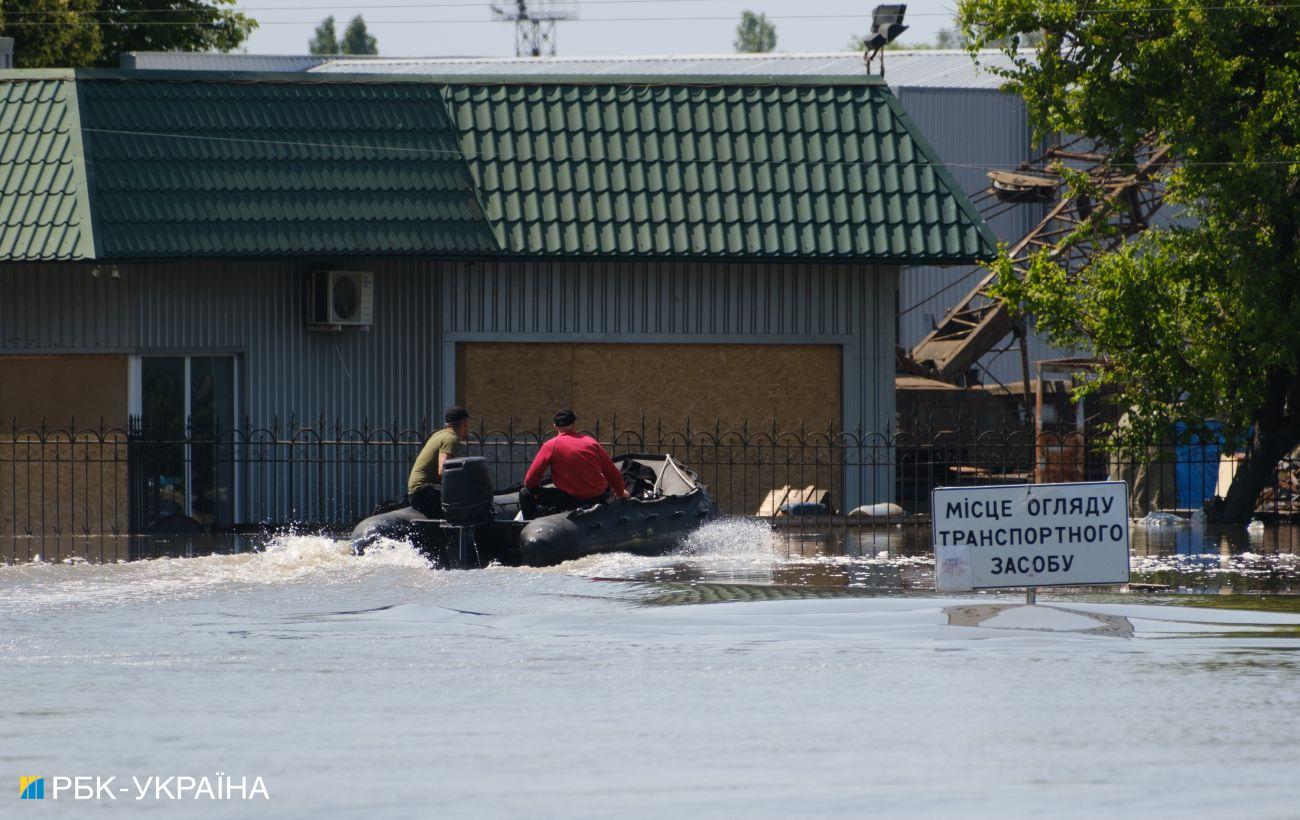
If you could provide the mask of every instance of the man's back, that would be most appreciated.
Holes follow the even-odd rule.
[[[408,493],[413,493],[420,487],[426,485],[440,485],[439,464],[438,460],[439,454],[445,454],[449,459],[460,455],[463,448],[455,432],[448,428],[443,428],[434,433],[426,442],[416,460],[408,478]]]
[[[606,451],[594,438],[578,433],[563,432],[544,444],[525,477],[526,485],[534,488],[540,485],[541,479],[548,466],[556,488],[576,498],[583,499],[597,497],[612,488],[617,494],[623,491],[622,478]]]

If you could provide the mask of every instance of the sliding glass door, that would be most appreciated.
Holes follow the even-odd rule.
[[[139,436],[132,483],[140,494],[136,526],[144,531],[171,530],[226,525],[236,522],[238,496],[236,463],[240,450],[235,436],[237,397],[237,359],[233,356],[143,356],[133,361],[132,396]]]

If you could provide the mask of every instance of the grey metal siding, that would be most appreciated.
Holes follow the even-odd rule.
[[[92,265],[65,265],[46,266],[24,265],[4,269],[0,279],[0,352],[119,351],[135,347],[138,328],[135,309],[136,283],[130,279],[111,279],[110,266],[101,266],[98,277],[91,277]]]
[[[262,428],[240,455],[246,462],[241,474],[245,521],[282,519],[288,512],[309,520],[355,516],[381,499],[399,495],[406,479],[407,448],[394,453],[394,462],[359,471],[345,463],[350,455],[337,449],[304,448],[314,435],[298,435],[296,449],[287,447],[291,422],[311,426],[324,419],[327,437],[337,430],[364,425],[413,427],[439,417],[440,350],[437,299],[439,262],[326,263],[253,261],[116,266],[119,278],[112,278],[112,266],[102,264],[98,278],[90,276],[92,265],[23,266],[0,269],[0,354],[125,353],[137,355],[227,353],[239,355],[241,408],[253,428]],[[374,325],[369,331],[315,332],[306,330],[306,274],[313,269],[367,269],[375,272]]]
[[[345,424],[401,422],[414,425],[418,420],[436,418],[437,352],[437,263],[355,263],[332,265],[294,265],[255,263],[223,264],[220,270],[204,270],[182,288],[174,287],[174,275],[161,268],[142,273],[140,346],[142,350],[237,350],[244,354],[248,411],[256,418],[303,416],[340,420]],[[313,268],[374,271],[374,324],[370,330],[346,329],[337,333],[306,330],[305,276]]]
[[[896,267],[807,264],[684,262],[678,263],[573,262],[458,262],[443,283],[444,353],[443,403],[452,402],[455,390],[455,343],[462,341],[583,341],[613,343],[683,342],[756,344],[829,343],[842,345],[842,426],[846,431],[885,432],[894,427],[895,306],[899,272]],[[893,468],[868,464],[843,470],[846,506],[893,499]],[[890,462],[884,448],[875,453]]]
[[[877,431],[892,428],[896,268],[846,265],[714,263],[382,261],[333,265],[327,262],[234,261],[117,266],[118,278],[104,265],[96,279],[89,265],[11,266],[0,270],[0,353],[238,354],[241,404],[254,427],[268,427],[278,419],[280,440],[291,417],[300,424],[394,425],[414,427],[454,398],[454,343],[469,339],[634,342],[831,343],[843,346],[842,422],[847,430]],[[305,519],[330,514],[324,505],[344,505],[355,513],[401,491],[406,465],[379,465],[365,473],[333,464],[288,464],[283,449],[250,456],[243,480],[246,521],[275,517],[293,505]],[[370,331],[314,332],[305,329],[306,273],[334,267],[375,272],[374,325]],[[886,473],[856,470],[846,478],[849,499],[881,500],[892,490]]]
[[[895,87],[895,92],[963,190],[973,197],[988,187],[986,172],[992,168],[1012,168],[1039,152],[1032,137],[1023,101],[1016,95],[994,90]],[[910,348],[922,339],[947,310],[970,291],[982,275],[970,267],[917,266],[905,268],[900,277],[899,344]],[[987,222],[1001,241],[1015,242],[1044,216],[1042,206],[1019,205]],[[995,379],[1003,382],[1020,380],[1022,371],[1018,349],[1002,355],[988,354],[981,360]],[[1029,339],[1030,361],[1069,354],[1049,346],[1041,337],[1031,332]]]
[[[701,262],[659,263],[524,261],[451,263],[453,273],[445,279],[442,302],[446,340],[452,343],[465,340],[527,341],[558,340],[614,342],[836,343],[845,346],[843,425],[848,429],[882,429],[893,424],[894,291],[897,281],[897,268],[841,265]],[[443,401],[454,397],[451,347],[445,352]]]
[[[92,265],[23,266],[0,271],[0,353],[235,353],[241,357],[243,405],[254,423],[262,424],[294,414],[351,424],[397,420],[414,425],[420,418],[436,418],[439,377],[437,289],[438,262],[372,262],[338,264],[253,261],[101,266],[98,278],[91,277]],[[305,329],[305,275],[319,268],[372,270],[375,274],[375,322],[370,331],[314,332]]]

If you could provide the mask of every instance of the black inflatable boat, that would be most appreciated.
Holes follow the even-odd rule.
[[[443,568],[482,567],[494,561],[508,565],[546,566],[596,553],[619,552],[653,555],[670,551],[691,531],[717,514],[714,506],[697,475],[667,455],[633,454],[614,458],[624,476],[631,498],[524,520],[520,513],[518,491],[493,494],[487,462],[481,457],[450,459],[444,465],[442,519],[431,519],[410,506],[372,516],[358,523],[351,534],[354,547],[359,552],[382,537],[410,543]]]

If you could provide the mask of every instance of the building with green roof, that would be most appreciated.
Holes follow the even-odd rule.
[[[437,418],[442,406],[459,400],[491,428],[547,417],[555,404],[571,404],[588,423],[645,415],[664,423],[884,430],[892,425],[897,276],[901,265],[969,263],[994,252],[990,231],[886,85],[878,77],[410,76],[66,70],[0,72],[0,415],[23,426],[75,416],[121,426],[228,425],[323,418],[346,427]],[[186,514],[206,524],[261,520],[272,514],[254,481],[196,475],[191,463],[174,479]],[[890,497],[889,479],[861,475],[846,483],[844,504]],[[351,500],[357,512],[406,478],[393,469]]]

